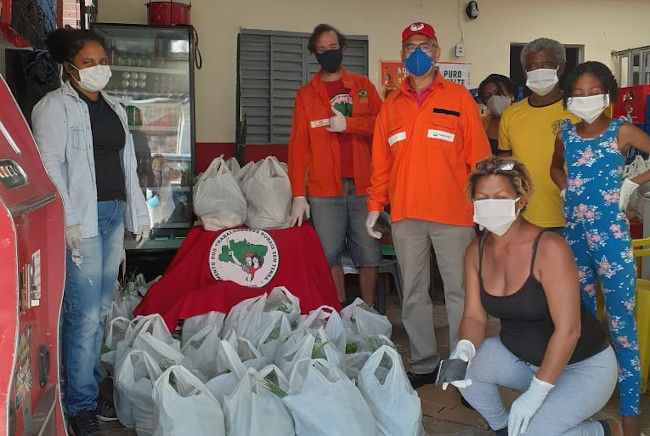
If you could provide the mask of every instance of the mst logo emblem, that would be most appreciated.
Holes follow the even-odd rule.
[[[208,259],[210,270],[214,278],[218,280],[229,280],[241,285],[251,287],[262,287],[269,283],[277,271],[279,260],[279,254],[275,242],[267,232],[257,229],[229,229],[220,234],[213,243],[210,250]]]

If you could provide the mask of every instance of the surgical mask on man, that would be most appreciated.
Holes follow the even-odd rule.
[[[486,105],[491,114],[494,116],[500,117],[507,108],[511,105],[512,101],[510,97],[505,95],[501,95],[495,94],[489,98]]]
[[[318,62],[325,71],[331,73],[335,73],[339,68],[342,62],[342,49],[336,49],[332,50],[327,50],[320,53],[316,53],[316,58]]]
[[[433,58],[424,52],[418,47],[404,60],[405,66],[409,73],[415,76],[421,76],[427,73],[433,65]]]
[[[557,69],[537,69],[527,72],[527,79],[526,86],[537,95],[544,96],[551,92],[559,81],[557,74]]]
[[[580,118],[589,124],[593,123],[603,112],[610,104],[609,94],[598,94],[596,95],[581,97],[570,97],[567,102],[567,109]]]
[[[91,67],[80,69],[72,64],[69,65],[78,70],[80,79],[77,82],[81,88],[89,92],[95,92],[103,90],[108,83],[112,75],[109,65],[96,65]]]
[[[499,236],[505,234],[512,224],[517,218],[519,211],[515,211],[515,204],[520,198],[514,199],[484,199],[474,201],[474,212],[473,221],[480,226],[481,230],[485,229]]]

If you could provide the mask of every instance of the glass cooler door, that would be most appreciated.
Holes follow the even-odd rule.
[[[194,121],[194,29],[190,26],[154,27],[150,26],[94,23],[93,30],[104,38],[113,75],[105,91],[120,102],[126,110],[138,160],[138,171],[140,182],[147,199],[147,206],[152,225],[151,239],[141,248],[148,249],[179,247],[193,221],[191,184],[195,168],[194,155],[195,134]],[[126,249],[136,248],[133,240],[126,240]]]

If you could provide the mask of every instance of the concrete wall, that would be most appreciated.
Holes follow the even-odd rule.
[[[443,52],[441,60],[471,62],[471,87],[475,86],[492,71],[509,75],[510,43],[524,43],[541,36],[551,37],[564,43],[584,46],[584,60],[599,60],[615,68],[610,51],[650,45],[650,0],[478,0],[480,14],[478,19],[469,21],[464,12],[467,0],[399,0],[332,0],[324,1],[302,0],[192,0],[191,5],[191,22],[199,33],[199,47],[203,55],[203,68],[196,71],[197,142],[233,142],[235,137],[236,38],[240,28],[310,32],[315,25],[323,22],[332,24],[344,33],[369,35],[370,78],[379,85],[379,60],[399,60],[400,36],[404,27],[416,20],[427,21],[435,27]],[[144,0],[100,0],[98,20],[104,22],[147,24],[147,8]],[[458,59],[453,54],[453,46],[460,42],[465,44],[465,57]]]

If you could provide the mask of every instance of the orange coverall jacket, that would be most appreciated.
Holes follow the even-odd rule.
[[[467,180],[476,163],[492,153],[481,121],[476,103],[466,88],[441,78],[437,72],[432,91],[419,108],[413,96],[406,89],[406,80],[402,83],[399,89],[387,98],[377,118],[373,142],[373,168],[368,203],[368,211],[381,211],[389,202],[391,206],[391,221],[410,219],[426,220],[444,224],[468,226],[473,225],[473,205],[468,201],[465,191]]]
[[[338,134],[327,130],[329,118],[334,116],[320,70],[308,83],[299,89],[295,99],[292,126],[288,150],[288,170],[291,183],[293,196],[300,196],[331,197],[343,195],[341,168],[341,155]],[[351,73],[341,68],[343,85],[349,92],[353,100],[351,117],[346,117],[346,133],[352,134],[354,179],[357,196],[367,195],[367,189],[370,183],[372,138],[376,116],[381,107],[382,103],[374,85],[367,77]]]

